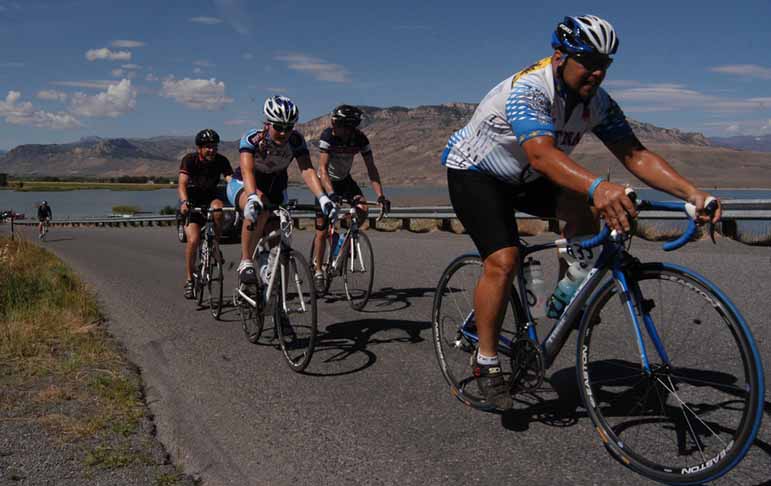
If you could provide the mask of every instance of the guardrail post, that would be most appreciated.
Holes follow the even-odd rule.
[[[737,222],[734,220],[728,219],[730,220],[722,220],[720,226],[720,233],[724,236],[736,240],[738,235]]]

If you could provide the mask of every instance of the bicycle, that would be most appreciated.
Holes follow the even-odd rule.
[[[361,310],[366,304],[371,295],[374,278],[374,256],[371,243],[366,233],[360,231],[360,224],[356,210],[356,201],[342,199],[341,203],[351,206],[342,213],[350,216],[350,223],[344,234],[340,235],[335,230],[335,225],[329,224],[326,248],[322,259],[323,285],[315,287],[320,297],[327,293],[335,277],[342,276],[347,300],[354,310]],[[315,238],[310,249],[311,272],[315,272]],[[376,221],[381,221],[386,213],[381,210]],[[377,202],[365,201],[369,205],[377,205]],[[343,237],[342,244],[338,239]],[[336,247],[340,248],[335,252]]]
[[[193,275],[193,286],[194,296],[200,308],[203,304],[205,291],[208,290],[209,296],[209,307],[211,315],[215,320],[219,320],[222,311],[224,278],[222,253],[219,248],[219,243],[215,237],[213,213],[222,213],[236,211],[231,207],[216,208],[204,207],[190,207],[187,215],[185,225],[189,224],[191,214],[202,214],[205,219],[205,224],[201,226],[201,242],[196,253]]]
[[[616,460],[645,477],[668,484],[700,484],[723,476],[745,456],[761,425],[764,395],[763,367],[753,337],[738,309],[719,288],[694,271],[670,263],[642,263],[628,252],[632,236],[615,234],[606,225],[598,235],[583,241],[558,240],[533,246],[520,242],[519,270],[511,289],[510,310],[504,318],[498,345],[499,355],[509,357],[511,372],[505,374],[513,395],[535,391],[574,328],[578,329],[576,365],[580,397],[606,449]],[[472,391],[469,362],[478,342],[473,307],[473,292],[482,262],[478,254],[467,254],[453,260],[440,278],[433,305],[433,338],[440,367],[453,395],[469,406],[490,411],[495,409]],[[539,341],[529,305],[523,268],[526,256],[553,248],[584,250],[602,246],[599,258],[543,341]],[[690,216],[687,230],[677,239],[663,244],[664,251],[672,251],[688,243],[696,232],[694,206],[680,202],[639,201],[639,210],[684,211]]]
[[[49,218],[45,218],[45,219],[41,221],[42,226],[42,230],[39,234],[39,240],[44,241],[49,230],[50,223],[50,219]]]
[[[292,210],[313,210],[313,205],[302,206],[291,200],[287,205],[266,204],[263,208],[279,218],[279,228],[259,240],[253,254],[253,261],[262,263],[267,266],[260,268],[258,283],[254,285],[239,283],[234,292],[234,305],[239,309],[244,333],[250,342],[257,343],[263,331],[265,316],[272,315],[274,335],[278,337],[280,348],[291,369],[297,372],[303,371],[309,364],[315,347],[317,331],[317,314],[316,295],[308,265],[302,254],[291,246],[293,223]],[[272,250],[271,243],[276,243]]]

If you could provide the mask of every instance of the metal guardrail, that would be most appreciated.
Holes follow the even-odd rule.
[[[722,234],[736,238],[736,222],[749,220],[762,221],[771,221],[771,200],[760,199],[756,200],[734,200],[722,200],[723,209]],[[144,215],[133,217],[89,217],[55,220],[50,223],[55,226],[159,226],[176,224],[176,215]],[[414,207],[393,207],[391,212],[383,219],[402,220],[402,226],[409,227],[410,220],[432,219],[445,220],[457,219],[452,206],[418,206]],[[654,211],[641,211],[638,218],[642,220],[667,220],[682,219],[682,215],[677,213]],[[306,219],[315,217],[315,213],[308,211],[298,211],[293,213],[294,219]],[[369,215],[370,223],[374,225],[374,221],[380,214],[380,208],[371,208]],[[17,220],[14,224],[29,225],[37,225],[37,220]],[[517,217],[521,219],[544,219],[538,217],[518,212]],[[551,221],[550,230],[556,228],[556,221]]]

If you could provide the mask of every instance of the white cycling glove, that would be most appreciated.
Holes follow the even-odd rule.
[[[319,204],[323,213],[329,221],[334,223],[337,219],[338,211],[337,205],[325,194],[323,194],[318,197]]]
[[[256,222],[257,217],[264,208],[263,203],[260,198],[256,193],[253,193],[248,196],[246,205],[244,209],[244,218],[253,221],[251,222]]]

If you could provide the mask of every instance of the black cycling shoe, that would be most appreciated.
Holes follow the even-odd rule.
[[[253,265],[249,264],[250,265],[240,265],[238,270],[239,278],[240,282],[244,284],[251,285],[257,284],[259,280],[255,269]]]
[[[325,289],[325,282],[326,278],[323,271],[316,271],[314,274],[314,283],[315,289],[317,293],[323,293]]]
[[[500,410],[510,410],[513,406],[513,400],[511,396],[510,387],[506,381],[500,364],[494,365],[482,365],[477,362],[477,350],[472,353],[471,363],[472,373],[476,380],[477,385],[485,401]]]
[[[195,297],[194,286],[194,282],[191,280],[187,280],[184,287],[184,297],[187,299],[194,299]]]

